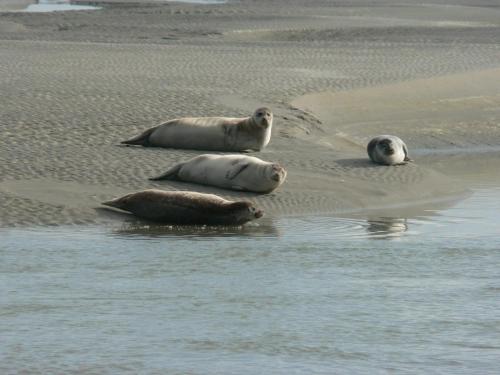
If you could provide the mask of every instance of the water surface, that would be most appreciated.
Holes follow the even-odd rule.
[[[36,4],[32,4],[22,11],[27,12],[35,12],[39,13],[59,11],[65,11],[88,10],[97,10],[102,8],[100,7],[92,6],[75,4],[70,0],[38,0]],[[222,4],[228,2],[225,0],[164,0],[164,2],[176,2],[196,4]]]
[[[126,226],[115,228],[4,229],[0,231],[0,337],[0,373],[24,373],[273,374],[358,374],[399,373],[496,374],[500,355],[500,191],[495,189],[478,190],[467,199],[441,212],[431,208],[416,217],[383,216],[283,218],[245,227],[220,229],[202,228],[183,230],[145,226]]]
[[[43,12],[65,11],[88,10],[95,10],[102,9],[99,7],[83,5],[78,5],[72,4],[71,0],[39,0],[36,4],[32,4],[27,7],[23,12],[34,12],[38,13]]]

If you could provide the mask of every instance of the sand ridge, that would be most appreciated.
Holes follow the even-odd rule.
[[[249,199],[265,210],[267,216],[348,212],[376,207],[436,199],[463,191],[461,161],[484,160],[484,154],[460,156],[460,149],[499,145],[498,93],[494,84],[498,79],[499,60],[498,27],[492,24],[492,9],[477,7],[454,7],[450,14],[445,7],[390,6],[390,1],[379,6],[313,1],[306,7],[295,2],[256,2],[209,6],[182,4],[114,4],[106,2],[102,11],[55,14],[0,14],[0,198],[0,226],[23,225],[114,223],[117,219],[98,211],[100,202],[127,192],[154,187],[216,193],[231,199]],[[280,162],[288,171],[287,181],[272,194],[261,196],[177,182],[152,182],[147,179],[183,160],[199,154],[195,151],[118,146],[119,142],[168,119],[187,116],[249,116],[258,105],[272,107],[275,117],[271,142],[263,152],[252,154],[265,160]],[[371,136],[383,133],[399,134],[416,154],[416,162],[406,166],[390,168],[369,164],[364,146]],[[472,22],[489,24],[475,29],[473,37],[458,41],[453,36],[455,28],[471,28],[455,24],[470,16]],[[429,23],[429,16],[454,22],[453,26],[433,27],[423,40],[417,34]],[[437,152],[450,147],[457,151],[448,165]],[[419,27],[406,27],[404,36],[396,37],[406,19]],[[373,39],[363,28],[374,27],[381,36]],[[270,30],[289,37],[262,36],[261,30]],[[499,152],[488,152],[493,167]],[[343,36],[331,33],[332,20]],[[391,9],[384,22],[381,13]]]

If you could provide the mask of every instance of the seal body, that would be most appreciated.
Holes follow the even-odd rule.
[[[177,164],[162,175],[153,178],[150,180],[176,180],[220,187],[228,189],[254,192],[259,193],[269,193],[274,190],[283,183],[286,177],[287,173],[285,169],[276,163],[267,162],[255,157],[244,155],[221,155],[204,154],[195,157],[183,163]]]
[[[270,141],[273,116],[272,112],[267,108],[258,108],[251,117],[241,118],[214,117],[184,118],[171,120],[152,128],[129,140],[120,143],[128,145],[141,145],[147,147],[159,147],[219,151],[242,151],[251,150],[258,151],[264,148]]]
[[[374,138],[367,144],[367,151],[371,160],[376,163],[386,165],[393,165],[406,164],[406,162],[411,161],[408,155],[408,150],[406,144],[398,137],[390,135],[382,135]]]
[[[151,189],[129,194],[113,200],[101,203],[104,205],[120,209],[131,213],[141,218],[164,223],[175,224],[193,225],[197,224],[204,225],[240,225],[263,216],[263,212],[255,208],[249,201],[229,201],[216,195],[182,191],[166,191]]]

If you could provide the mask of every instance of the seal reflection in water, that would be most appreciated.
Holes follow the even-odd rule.
[[[406,144],[398,137],[390,135],[382,135],[374,138],[367,144],[367,151],[371,160],[376,163],[386,165],[398,165],[405,164],[411,160],[408,155],[408,150]]]
[[[273,114],[269,108],[258,108],[251,117],[239,118],[215,117],[183,118],[171,120],[152,128],[129,140],[120,143],[128,145],[141,145],[147,147],[157,147],[219,151],[245,151],[249,150],[258,151],[264,148],[270,142]]]
[[[255,157],[244,155],[219,155],[203,154],[195,157],[183,163],[177,164],[162,175],[150,179],[153,180],[177,180],[215,186],[235,190],[249,191],[259,193],[269,193],[274,190],[284,182],[287,174],[286,170],[278,164],[267,162]]]
[[[124,210],[144,219],[171,224],[194,225],[240,225],[263,216],[263,212],[255,208],[249,201],[229,201],[216,195],[182,191],[166,191],[151,189],[125,195],[126,196],[102,203],[104,205]]]

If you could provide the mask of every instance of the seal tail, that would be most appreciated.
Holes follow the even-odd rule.
[[[145,146],[145,147],[150,145],[149,140],[150,136],[157,127],[153,127],[134,137],[128,140],[122,141],[121,144],[130,145],[138,145]]]
[[[150,178],[148,179],[153,181],[160,180],[176,180],[178,176],[178,173],[184,164],[185,163],[182,163],[175,166],[168,170],[164,173],[158,176]]]

